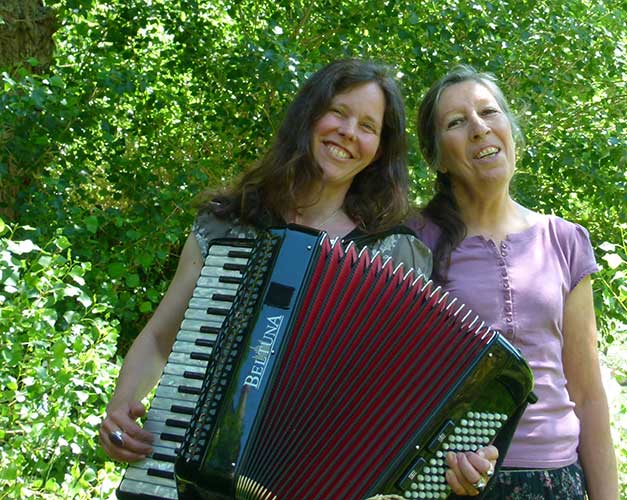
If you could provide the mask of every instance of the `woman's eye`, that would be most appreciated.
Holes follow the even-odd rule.
[[[483,115],[489,115],[493,114],[498,113],[498,110],[494,108],[487,108],[482,111]]]
[[[376,128],[373,124],[369,123],[365,122],[367,123],[362,123],[362,127],[368,131],[371,132],[375,132],[376,134]]]
[[[449,129],[453,128],[463,122],[461,118],[456,118],[451,120],[447,123],[447,128]]]

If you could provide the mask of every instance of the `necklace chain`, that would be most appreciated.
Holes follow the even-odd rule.
[[[342,208],[341,206],[335,210],[327,217],[316,225],[320,228],[322,228],[322,226],[334,218],[339,212]]]

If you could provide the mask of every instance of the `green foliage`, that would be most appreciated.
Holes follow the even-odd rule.
[[[73,258],[69,240],[59,231],[42,245],[28,237],[35,232],[29,227],[6,226],[0,218],[0,331],[4,332],[0,339],[0,449],[0,498],[74,498],[87,491],[99,491],[104,480],[113,473],[111,466],[105,467],[102,452],[97,449],[97,433],[100,416],[93,410],[105,407],[117,371],[113,358],[118,332],[111,305],[96,300],[85,287],[85,277],[89,274],[91,266],[88,262],[79,262]]]
[[[456,63],[467,63],[495,73],[520,116],[528,144],[521,153],[515,187],[516,198],[530,208],[562,216],[588,227],[601,269],[594,282],[602,350],[610,354],[623,349],[627,340],[626,257],[627,189],[627,74],[627,11],[623,1],[555,0],[459,0],[412,2],[397,0],[292,1],[112,0],[47,1],[58,15],[55,61],[47,72],[29,72],[38,62],[32,58],[19,70],[0,74],[0,212],[8,222],[33,227],[14,241],[44,242],[2,265],[3,287],[10,271],[24,277],[33,268],[32,283],[47,273],[78,290],[76,295],[63,296],[31,286],[31,302],[41,293],[52,304],[19,317],[8,339],[25,353],[29,346],[47,337],[51,349],[61,344],[84,386],[86,414],[100,415],[106,399],[85,369],[86,356],[99,323],[108,340],[100,359],[107,378],[113,372],[114,332],[119,328],[118,346],[121,355],[159,301],[173,273],[177,257],[194,215],[191,201],[208,186],[219,187],[233,178],[264,151],[297,87],[313,71],[334,58],[348,56],[371,57],[391,64],[403,86],[410,122],[414,120],[417,103],[431,82]],[[73,442],[81,448],[81,461],[106,476],[110,472],[77,430],[62,447],[44,433],[39,438],[51,457],[33,451],[33,460],[11,458],[22,484],[39,481],[43,460],[51,464],[46,476],[60,485],[70,484],[60,472],[62,462],[75,463],[65,452]],[[420,203],[430,196],[432,177],[419,156],[413,126],[409,127],[414,198]],[[5,291],[0,319],[26,309],[21,293]],[[80,401],[76,395],[65,401],[51,384],[44,393],[69,415]],[[15,390],[26,391],[23,379],[36,376],[13,360]],[[65,413],[57,420],[51,433],[72,428]],[[612,364],[614,378],[625,384],[624,367]],[[29,456],[17,441],[10,441],[19,456]],[[627,456],[622,448],[622,470],[627,476]],[[36,263],[45,253],[50,265]],[[15,224],[4,232],[15,238]],[[73,281],[70,269],[84,282]],[[87,416],[72,415],[72,423]],[[64,250],[53,250],[63,240]]]

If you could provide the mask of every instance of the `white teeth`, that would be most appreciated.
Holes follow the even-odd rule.
[[[330,151],[332,155],[339,159],[346,159],[350,158],[350,156],[346,151],[331,144],[327,144],[327,147],[329,151]]]
[[[476,158],[480,159],[490,155],[495,154],[499,152],[499,148],[493,146],[482,150],[476,156]]]

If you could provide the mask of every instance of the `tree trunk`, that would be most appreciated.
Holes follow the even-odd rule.
[[[54,43],[52,36],[58,28],[56,18],[53,10],[44,6],[42,0],[0,0],[0,69],[8,70],[11,74],[19,65],[24,65],[34,72],[39,73],[45,72],[53,60]],[[28,63],[29,58],[34,58],[38,61],[38,65],[34,67]]]

